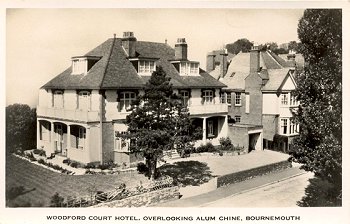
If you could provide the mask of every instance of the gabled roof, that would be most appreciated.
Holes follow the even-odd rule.
[[[260,63],[261,71],[257,73],[261,79],[266,81],[265,87],[264,85],[262,89],[264,91],[277,91],[280,86],[287,75],[291,67],[289,63],[288,63],[277,55],[272,52],[268,51],[261,51],[260,54]],[[250,53],[239,53],[232,59],[227,72],[225,76],[218,81],[220,81],[227,85],[227,88],[233,90],[245,90],[245,79],[250,73]]]
[[[262,88],[262,91],[278,91],[288,75],[289,75],[289,68],[283,68],[281,69],[267,69],[269,80]]]
[[[128,58],[126,53],[122,46],[122,40],[118,38],[111,38],[86,54],[85,56],[93,56],[102,58],[84,75],[71,75],[72,68],[70,67],[44,85],[42,88],[55,89],[111,89],[142,88],[151,76],[142,76],[138,74],[132,63]],[[136,57],[141,58],[151,58],[155,60],[157,66],[161,66],[167,75],[171,78],[171,82],[175,88],[221,88],[226,86],[212,77],[207,73],[200,69],[200,74],[197,76],[181,76],[174,66],[170,63],[175,57],[175,50],[165,43],[158,43],[142,41],[136,41]]]

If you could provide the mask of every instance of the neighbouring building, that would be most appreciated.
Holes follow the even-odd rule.
[[[208,72],[213,76],[228,86],[222,90],[221,98],[222,102],[229,104],[229,130],[228,134],[234,145],[242,146],[250,150],[275,149],[286,151],[294,136],[298,135],[299,129],[299,125],[294,122],[292,118],[292,111],[298,107],[298,102],[291,92],[297,87],[294,78],[295,69],[298,65],[295,60],[295,56],[294,52],[290,52],[286,57],[287,61],[283,59],[269,50],[265,51],[261,51],[256,45],[247,53],[239,53],[232,58],[226,71],[218,68]],[[211,63],[209,59],[206,63]],[[213,65],[207,65],[208,68]],[[211,52],[208,56],[210,59]]]
[[[199,62],[188,60],[187,55],[188,47],[184,38],[179,38],[174,49],[165,43],[157,43],[137,40],[132,32],[124,32],[122,38],[110,38],[83,56],[71,57],[72,65],[63,72],[41,87],[39,94],[39,104],[37,108],[37,147],[45,150],[48,155],[54,154],[69,158],[83,163],[112,161],[119,164],[124,163],[129,164],[139,160],[129,150],[129,142],[116,137],[118,133],[127,131],[127,127],[124,123],[125,119],[128,114],[127,110],[138,94],[143,94],[145,84],[149,79],[156,66],[161,66],[171,80],[175,92],[183,96],[183,103],[188,106],[193,123],[201,127],[203,131],[202,140],[195,143],[198,144],[210,141],[215,145],[219,145],[219,138],[227,136],[228,124],[228,105],[220,101],[220,92],[225,85],[212,77],[199,67]]]

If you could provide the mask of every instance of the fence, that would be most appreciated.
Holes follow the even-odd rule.
[[[112,202],[110,201],[120,200],[137,195],[141,195],[147,193],[159,190],[166,188],[174,187],[174,179],[168,176],[152,182],[145,186],[141,185],[133,188],[127,188],[125,184],[121,184],[118,188],[107,192],[99,192],[93,193],[89,196],[77,197],[68,197],[63,201],[55,205],[61,207],[87,207],[95,205],[101,203]]]

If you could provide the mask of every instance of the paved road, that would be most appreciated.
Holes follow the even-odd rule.
[[[296,206],[295,202],[302,198],[304,190],[308,183],[308,179],[313,175],[302,170],[297,167],[287,169],[271,173],[258,177],[253,178],[245,181],[219,188],[215,190],[202,194],[191,197],[184,198],[155,205],[153,207],[199,207],[203,206],[228,207],[257,207],[255,206],[273,207]],[[231,201],[224,201],[228,200],[232,197],[237,197],[241,194],[245,194],[240,196],[240,200],[242,204],[234,203]],[[265,205],[258,205],[265,200],[270,202],[266,202]],[[264,189],[267,191],[260,192],[259,189]],[[277,202],[281,200],[286,202],[285,203]],[[273,194],[279,194],[278,198]],[[248,195],[250,191],[252,195]],[[293,184],[295,180],[297,183]],[[271,195],[268,196],[269,191]],[[246,204],[242,205],[244,201]],[[253,194],[257,191],[256,195]],[[262,197],[259,200],[258,197]]]
[[[201,205],[201,207],[297,207],[296,202],[300,200],[304,195],[304,191],[308,184],[309,184],[308,180],[313,177],[312,173],[305,173],[297,176],[278,182],[259,188],[249,191],[233,195],[220,199],[216,201]]]

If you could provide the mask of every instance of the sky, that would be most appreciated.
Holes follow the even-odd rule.
[[[143,41],[166,42],[173,48],[177,38],[185,38],[188,45],[188,56],[190,60],[199,61],[202,68],[206,67],[206,54],[210,51],[222,48],[226,43],[231,43],[241,38],[246,38],[259,44],[269,42],[286,43],[293,40],[298,41],[297,32],[298,21],[303,15],[303,9],[194,9],[187,8],[178,9],[132,9],[6,9],[6,105],[21,103],[35,107],[38,102],[38,91],[40,87],[71,65],[71,57],[83,55],[115,34],[121,38],[124,31],[133,31],[136,38]]]

